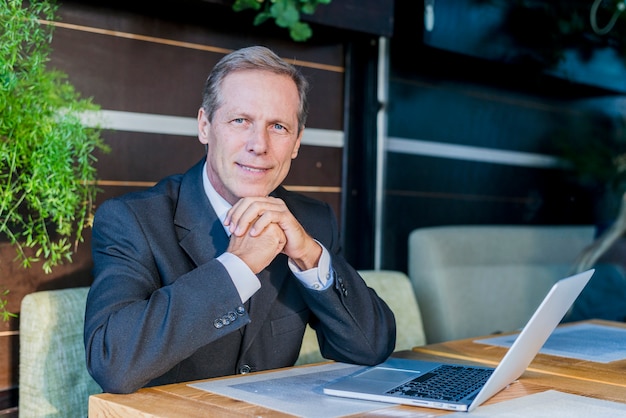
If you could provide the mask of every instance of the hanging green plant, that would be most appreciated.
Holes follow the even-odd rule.
[[[98,106],[78,94],[62,72],[48,68],[53,26],[40,24],[40,19],[54,21],[57,6],[48,1],[34,0],[28,2],[5,0],[0,3],[0,138],[0,234],[15,247],[18,259],[24,267],[30,267],[33,262],[42,260],[42,268],[48,274],[54,266],[70,260],[78,244],[82,239],[82,232],[89,224],[93,214],[96,189],[95,150],[108,151],[97,128],[89,128],[80,123],[81,112],[99,110]]]
[[[288,28],[291,38],[296,41],[307,41],[312,35],[312,30],[308,24],[300,20],[301,14],[313,14],[319,4],[329,4],[331,0],[235,0],[233,7],[234,11],[252,10],[261,11],[255,16],[254,25],[259,25],[270,19],[274,19],[276,25],[282,28]]]
[[[6,289],[0,294],[0,316],[4,322],[8,321],[11,317],[16,317],[18,316],[14,313],[8,311],[6,307],[8,303],[8,301],[6,298],[10,290]]]

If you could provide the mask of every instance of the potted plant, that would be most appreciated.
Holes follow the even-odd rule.
[[[35,0],[28,2],[8,0],[0,3],[0,107],[0,235],[15,248],[18,261],[25,267],[30,267],[34,261],[41,261],[44,272],[49,273],[53,267],[71,259],[78,243],[82,241],[82,232],[89,224],[93,214],[96,190],[95,150],[107,151],[98,128],[85,127],[81,122],[81,113],[100,109],[88,99],[81,98],[64,73],[48,68],[53,27],[41,22],[54,20],[57,7],[49,1]],[[0,289],[0,315],[6,320],[11,315],[6,308],[7,289]]]

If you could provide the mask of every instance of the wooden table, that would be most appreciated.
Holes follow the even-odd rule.
[[[168,417],[173,418],[214,417],[292,417],[292,415],[188,386],[189,382],[142,389],[129,395],[101,394],[91,396],[89,402],[89,417]],[[573,394],[626,403],[626,359],[606,364],[548,355],[538,354],[520,379],[490,399],[486,404],[494,403],[552,389]],[[495,366],[506,352],[505,348],[472,342],[477,338],[472,338],[417,347],[412,350],[395,353],[395,357],[414,358],[429,360],[451,360],[458,363],[483,364]],[[362,417],[405,417],[446,415],[450,412],[409,406],[391,405],[387,408],[358,415]],[[626,328],[626,324],[606,321],[589,321],[594,323]]]

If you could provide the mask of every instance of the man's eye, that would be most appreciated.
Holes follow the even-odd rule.
[[[240,124],[244,123],[244,119],[242,118],[237,118],[232,121],[235,123]]]
[[[274,124],[274,129],[279,130],[285,130],[285,127],[282,125],[278,124]]]

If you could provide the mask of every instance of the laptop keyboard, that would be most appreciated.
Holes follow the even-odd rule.
[[[442,365],[431,371],[386,392],[390,394],[412,397],[425,398],[446,401],[460,401],[478,389],[482,387],[493,371],[493,369],[460,366],[456,365]]]

